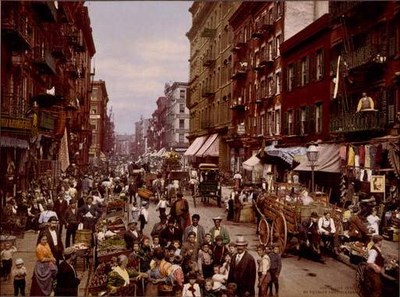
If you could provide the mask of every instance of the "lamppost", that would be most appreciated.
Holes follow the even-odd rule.
[[[315,189],[314,184],[314,173],[315,165],[319,157],[319,152],[316,145],[312,144],[308,147],[307,152],[307,158],[310,164],[310,165],[312,172],[312,184],[311,191],[313,194]]]

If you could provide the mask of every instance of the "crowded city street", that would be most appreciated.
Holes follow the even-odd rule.
[[[14,0],[1,2],[0,195],[0,296],[41,296],[296,297],[399,297],[400,290],[400,1],[68,1]]]
[[[300,253],[284,252],[281,258],[281,269],[279,275],[279,296],[295,297],[300,296],[357,296],[356,289],[356,266],[352,264],[342,256],[335,258],[324,255],[322,261],[303,257]],[[141,238],[136,241],[142,245],[144,238],[150,239],[150,247],[154,242],[154,226],[160,222],[159,201],[153,196],[146,197],[136,194],[129,198],[129,192],[118,176],[102,184],[110,186],[107,190],[111,194],[106,194],[101,203],[103,211],[96,222],[97,226],[102,220],[115,218],[114,214],[121,220],[122,226],[113,230],[110,224],[106,231],[114,230],[113,235],[117,235],[117,230],[130,230],[132,223]],[[248,214],[242,214],[238,222],[232,221],[229,217],[229,210],[228,197],[232,196],[233,186],[223,186],[221,190],[222,201],[221,208],[217,206],[217,201],[212,199],[202,202],[200,197],[193,198],[191,190],[184,190],[182,199],[188,201],[190,217],[198,215],[198,225],[203,227],[206,233],[211,233],[216,221],[220,220],[220,226],[226,228],[229,239],[224,246],[237,248],[237,240],[242,240],[246,242],[245,248],[256,260],[260,258],[256,251],[260,244],[260,239],[257,233],[256,217],[253,211]],[[93,285],[96,277],[96,266],[101,265],[99,255],[96,251],[101,237],[99,228],[96,227],[97,232],[93,233],[89,232],[89,242],[86,237],[83,242],[88,243],[89,251],[78,252],[82,243],[78,243],[78,234],[84,234],[77,231],[75,236],[76,252],[78,256],[73,263],[77,277],[80,281],[77,292],[79,296],[86,296],[102,294],[102,290],[107,291],[107,281],[99,288]],[[10,242],[18,249],[13,255],[13,259],[23,259],[27,271],[26,280],[26,292],[28,293],[32,285],[32,277],[36,264],[35,248],[38,238],[38,229],[25,230],[17,236],[9,235],[9,242],[6,235],[2,235],[2,243]],[[147,291],[146,284],[148,280],[134,282],[137,289],[130,293],[140,296],[159,296],[153,295]],[[14,288],[10,278],[2,279],[1,286],[1,296],[12,295]],[[393,257],[398,253],[398,244],[385,241],[382,248],[384,254]],[[147,223],[142,227],[135,211],[138,206],[147,210]],[[63,228],[61,237],[61,241],[67,246],[66,235],[68,228]],[[122,201],[120,208],[114,213],[111,206],[116,201]],[[124,248],[120,252],[116,251],[113,255],[127,254],[129,259],[131,252]],[[75,189],[71,178],[68,182],[72,182],[70,188],[65,191],[65,198]],[[168,202],[165,212],[166,217],[171,217],[171,206]],[[227,284],[223,277],[220,284],[225,288]],[[259,291],[259,287],[254,284],[255,293]],[[119,234],[125,239],[125,231]],[[179,222],[174,220],[175,226],[179,226]],[[108,251],[118,248],[110,246]],[[241,286],[241,280],[237,280],[237,285]],[[60,230],[59,220],[56,230]],[[250,276],[245,274],[243,281]],[[213,279],[220,280],[215,274]],[[79,203],[73,199],[70,203]],[[199,280],[204,280],[200,273]],[[98,191],[90,192],[99,195]],[[69,248],[64,248],[64,254]],[[178,263],[183,268],[183,262]],[[198,200],[195,207],[194,200]],[[85,194],[86,200],[90,197]],[[123,190],[118,190],[120,185]],[[171,201],[177,201],[176,197]],[[189,226],[194,222],[188,222]],[[161,200],[166,201],[164,196]],[[104,231],[103,236],[108,234]],[[45,209],[43,213],[49,212]]]

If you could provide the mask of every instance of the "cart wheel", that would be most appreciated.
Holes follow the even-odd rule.
[[[284,251],[286,247],[287,239],[287,227],[286,220],[284,216],[281,212],[278,212],[272,224],[272,242],[278,244],[278,245],[280,249],[280,253],[281,255]]]
[[[258,227],[258,235],[260,243],[264,245],[268,245],[271,239],[271,229],[266,219],[264,218],[260,220]]]

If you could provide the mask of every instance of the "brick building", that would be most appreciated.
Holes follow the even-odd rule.
[[[71,162],[80,165],[88,164],[88,151],[91,135],[89,123],[89,100],[91,88],[91,59],[95,53],[95,49],[87,7],[81,2],[23,1],[2,1],[1,6],[1,53],[1,158],[0,162],[7,166],[1,166],[0,173],[1,188],[11,193],[17,189],[25,189],[29,181],[45,174],[55,177],[59,172],[58,160],[62,160],[62,169]],[[60,150],[60,144],[64,136],[68,149]]]

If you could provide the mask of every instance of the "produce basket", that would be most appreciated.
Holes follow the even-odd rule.
[[[145,188],[139,188],[138,190],[138,194],[141,198],[146,199],[150,199],[150,198],[153,194],[153,192]]]

